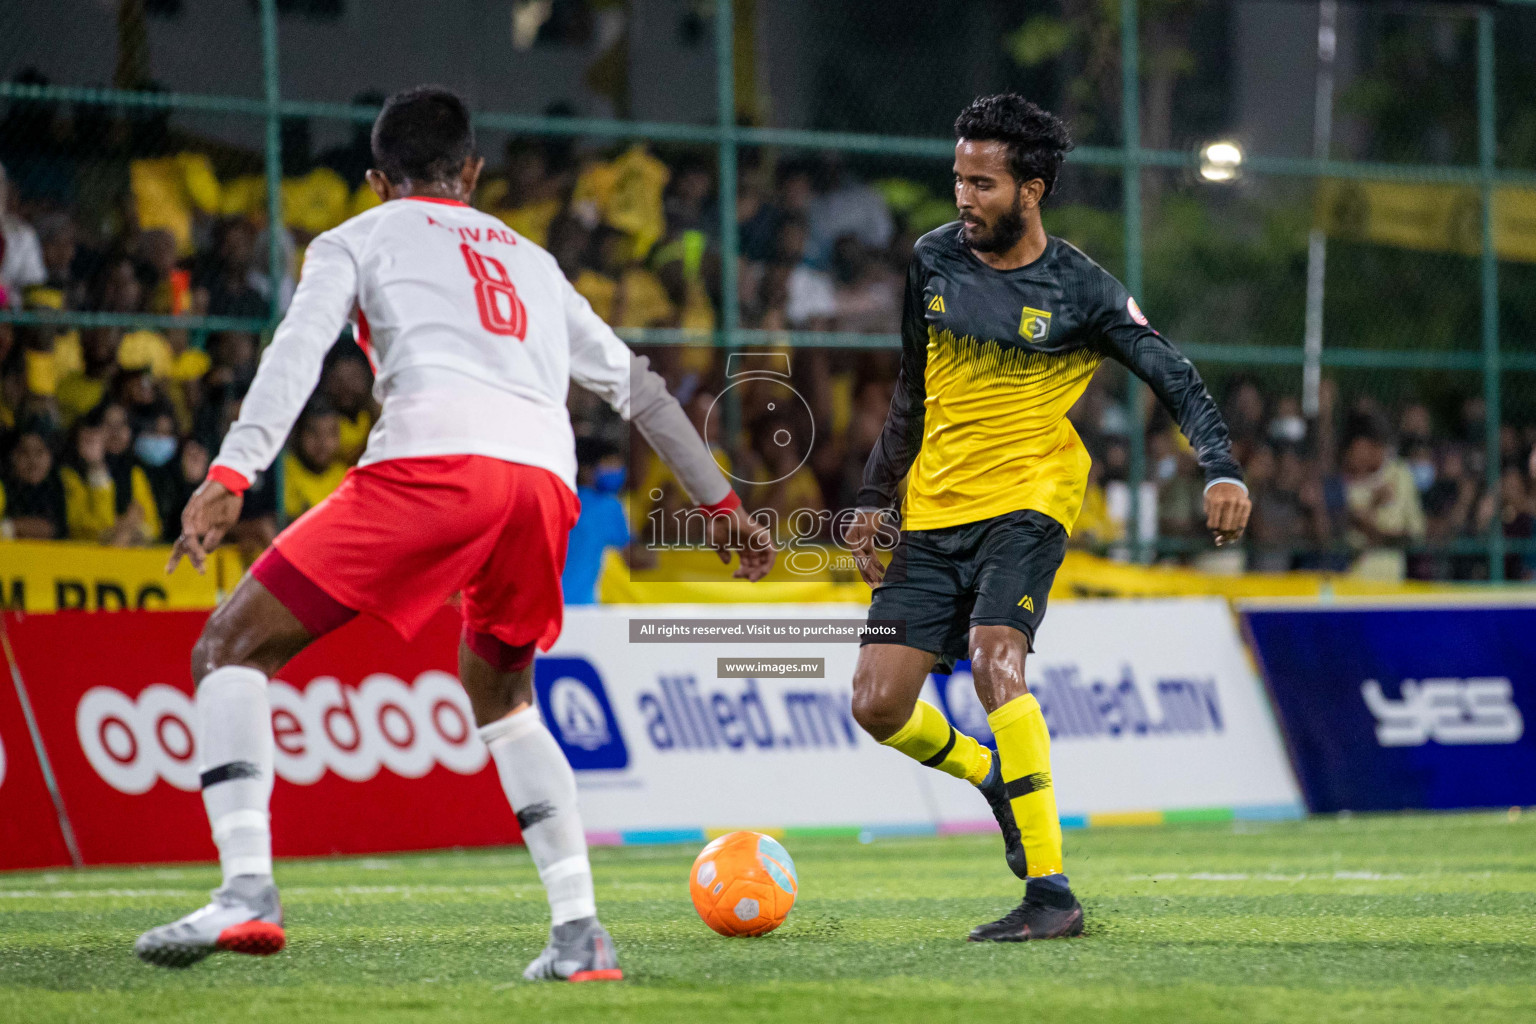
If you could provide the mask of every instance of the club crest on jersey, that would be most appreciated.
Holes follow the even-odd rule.
[[[1025,306],[1023,310],[1019,330],[1019,334],[1032,344],[1042,344],[1048,339],[1052,316],[1051,312]]]

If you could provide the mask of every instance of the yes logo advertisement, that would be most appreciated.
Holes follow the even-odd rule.
[[[1524,734],[1523,716],[1513,701],[1513,686],[1509,678],[1403,680],[1399,687],[1400,697],[1395,700],[1387,696],[1378,680],[1367,680],[1360,686],[1363,699],[1376,720],[1376,739],[1382,747],[1419,746],[1432,741],[1443,745],[1506,744],[1518,742]]]
[[[1446,605],[1429,608],[1250,608],[1243,616],[1281,721],[1307,802],[1313,811],[1505,807],[1536,803],[1536,738],[1526,726],[1536,709],[1536,606]]]

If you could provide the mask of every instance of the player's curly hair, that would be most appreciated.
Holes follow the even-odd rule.
[[[398,184],[407,180],[418,183],[447,182],[457,177],[465,162],[475,153],[475,137],[467,105],[458,94],[442,86],[423,85],[394,94],[386,100],[372,128],[371,149],[376,168],[390,181]]]
[[[977,98],[959,114],[955,122],[955,138],[976,141],[1001,141],[1008,147],[1010,171],[1019,184],[1037,178],[1044,182],[1046,197],[1054,191],[1061,163],[1073,144],[1067,124],[1061,119],[1015,93],[1003,93]]]

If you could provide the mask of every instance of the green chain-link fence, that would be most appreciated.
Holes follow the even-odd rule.
[[[0,16],[0,153],[15,193],[40,210],[68,206],[74,223],[41,230],[44,250],[65,229],[103,240],[137,226],[138,259],[185,267],[213,248],[255,243],[254,292],[181,285],[122,310],[86,294],[13,301],[0,317],[33,345],[41,334],[100,327],[165,332],[180,349],[223,333],[271,332],[306,237],[365,205],[366,132],[382,90],[439,79],[469,94],[490,166],[488,205],[556,251],[570,222],[616,230],[615,247],[643,249],[648,277],[627,281],[622,264],[592,278],[628,338],[679,374],[697,362],[714,390],[729,389],[714,350],[788,349],[845,437],[861,430],[898,342],[879,296],[910,237],[948,219],[949,120],[973,95],[1012,87],[1069,116],[1078,142],[1045,222],[1114,271],[1238,413],[1249,382],[1267,398],[1271,428],[1297,406],[1313,453],[1350,411],[1422,406],[1464,444],[1457,454],[1481,494],[1450,529],[1405,543],[1438,566],[1427,573],[1500,580],[1536,553],[1501,495],[1522,424],[1536,421],[1536,107],[1527,53],[1536,40],[1536,6],[1066,0],[1024,13],[1014,4],[770,4],[757,0],[519,0],[457,12],[331,0],[121,0],[115,6],[78,1],[14,6]],[[1142,505],[1179,457],[1150,413],[1144,389],[1110,370],[1082,415],[1124,503],[1115,514],[1129,534],[1100,540],[1134,558],[1187,553],[1201,545],[1159,501],[1160,526],[1141,532]],[[842,304],[835,318],[797,300],[775,248],[796,209]],[[616,215],[613,201],[581,196],[599,161],[640,190],[666,182],[666,219]],[[1291,129],[1248,141],[1236,175],[1201,148],[1250,111]],[[828,238],[822,219],[857,207],[851,181],[883,198],[888,224]],[[1329,564],[1331,539],[1309,534],[1272,544],[1313,555],[1253,561],[1257,565]],[[1254,439],[1283,477],[1294,437],[1269,431]],[[727,403],[725,447],[751,447],[737,435],[760,411]],[[824,468],[823,481],[856,471],[856,441]]]

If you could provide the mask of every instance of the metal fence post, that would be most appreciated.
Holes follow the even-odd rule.
[[[275,330],[283,313],[283,102],[278,81],[278,7],[275,0],[261,0],[261,76],[267,104],[267,144],[266,161],[267,183],[267,278],[272,284],[272,299],[267,316],[267,331]],[[283,451],[288,450],[285,444],[269,471],[276,502],[276,517],[279,529],[287,526],[287,508],[283,498]]]
[[[1141,164],[1139,118],[1139,36],[1137,0],[1121,0],[1122,124],[1124,235],[1125,255],[1124,284],[1133,297],[1142,290],[1142,247]],[[1130,454],[1127,534],[1132,561],[1140,562],[1143,556],[1143,546],[1140,535],[1141,489],[1146,476],[1143,395],[1143,387],[1139,378],[1128,371],[1126,405]]]
[[[729,354],[736,346],[739,327],[739,315],[737,193],[738,156],[737,147],[734,47],[735,43],[733,0],[716,0],[715,35],[717,66],[717,121],[718,141],[721,289],[719,335],[726,352],[726,367],[729,371]],[[723,408],[723,440],[728,448],[735,440],[740,428],[740,408],[736,393],[731,392]]]
[[[1481,273],[1483,376],[1485,407],[1485,485],[1494,501],[1494,514],[1488,532],[1489,579],[1501,583],[1505,577],[1505,542],[1502,517],[1500,447],[1501,419],[1501,367],[1498,311],[1498,270],[1493,223],[1496,151],[1494,39],[1494,14],[1485,7],[1477,12],[1477,87],[1478,105],[1481,235],[1480,269]]]
[[[281,292],[285,261],[281,243],[283,224],[282,208],[281,115],[276,0],[260,0],[260,9],[265,111],[265,170],[268,225],[268,273],[270,285],[269,331],[274,330],[281,316]],[[275,515],[279,528],[287,524],[284,496],[284,456],[281,450],[269,471],[271,485],[275,490]]]
[[[281,124],[276,0],[260,0],[260,10],[265,109],[265,177],[266,181],[269,246],[268,258],[271,293],[269,316],[274,326],[280,315],[280,281],[284,263],[280,237],[282,226],[282,205]]]

